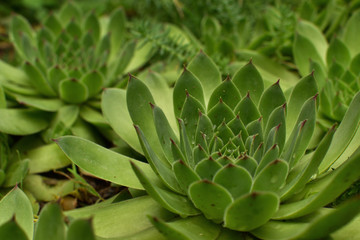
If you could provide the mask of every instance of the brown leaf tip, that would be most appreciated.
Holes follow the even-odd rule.
[[[153,103],[149,102],[150,105],[153,110],[154,110],[155,106]]]

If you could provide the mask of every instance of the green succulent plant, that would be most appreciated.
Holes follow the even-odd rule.
[[[330,122],[340,122],[349,106],[354,96],[360,89],[358,81],[360,74],[359,69],[360,49],[357,44],[359,35],[355,30],[360,22],[360,11],[358,10],[353,13],[346,23],[341,36],[334,36],[329,44],[319,28],[309,22],[303,20],[299,21],[297,28],[297,32],[293,46],[293,50],[295,63],[301,75],[304,76],[310,69],[315,71],[316,78],[320,89],[320,107],[321,119],[330,120]]]
[[[172,220],[171,216],[159,217],[154,216],[149,219],[154,227],[168,239],[236,239],[245,234],[262,239],[318,239],[328,236],[346,224],[360,212],[360,200],[355,198],[336,209],[324,208],[360,177],[357,167],[360,160],[358,140],[360,116],[360,94],[355,96],[342,122],[337,129],[333,126],[314,151],[306,150],[315,129],[318,95],[314,75],[310,74],[299,81],[292,91],[290,97],[286,99],[278,81],[265,89],[262,78],[251,61],[233,76],[221,81],[221,75],[213,61],[201,51],[184,70],[173,89],[171,106],[171,91],[162,85],[161,76],[151,73],[142,81],[130,75],[127,91],[119,89],[108,89],[103,93],[102,108],[105,116],[116,132],[135,149],[146,156],[148,164],[105,149],[84,139],[72,136],[61,137],[56,142],[69,158],[77,165],[98,177],[135,189],[144,189],[161,207],[178,216]],[[144,231],[151,224],[147,223],[132,230],[126,223],[124,227],[133,234],[128,236],[155,239],[154,230]],[[135,206],[137,201],[144,201],[145,197],[137,197],[123,203]],[[120,229],[116,237],[125,236]],[[119,104],[125,99],[127,106]],[[131,130],[131,121],[135,127],[135,131]],[[94,226],[95,230],[101,228],[99,224]],[[73,212],[68,215],[80,215]]]
[[[4,62],[0,62],[1,75],[1,82],[6,92],[9,102],[8,109],[2,109],[0,115],[3,120],[0,126],[0,131],[15,135],[27,135],[43,131],[43,138],[47,143],[52,138],[66,134],[72,134],[81,135],[93,140],[100,139],[98,132],[106,136],[108,128],[100,112],[100,94],[103,88],[118,85],[122,78],[122,74],[133,71],[143,64],[150,58],[152,50],[150,46],[141,44],[141,40],[128,39],[129,34],[126,28],[126,20],[124,12],[121,8],[116,9],[108,16],[100,17],[93,11],[84,12],[73,2],[67,2],[57,13],[51,14],[43,21],[41,28],[33,29],[25,18],[19,15],[13,16],[9,27],[9,37],[15,48],[22,69],[15,68]],[[97,127],[100,131],[95,131],[93,127]]]
[[[65,218],[58,203],[49,203],[44,206],[40,214],[35,220],[33,215],[37,213],[33,211],[30,201],[23,191],[18,187],[16,187],[0,200],[0,209],[2,213],[0,217],[0,239],[27,240],[43,240],[47,239],[66,240],[74,240],[78,239],[91,240],[95,240],[95,236],[92,227],[91,219],[77,219],[68,224],[67,223]]]

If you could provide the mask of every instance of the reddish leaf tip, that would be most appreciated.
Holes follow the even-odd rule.
[[[149,104],[154,111],[155,105],[153,103],[149,102]]]

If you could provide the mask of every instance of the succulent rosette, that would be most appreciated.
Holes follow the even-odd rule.
[[[334,125],[313,151],[307,149],[315,128],[318,97],[316,84],[313,74],[306,76],[295,85],[288,100],[283,94],[279,80],[269,86],[264,86],[262,78],[251,61],[233,76],[221,81],[221,75],[213,61],[201,51],[187,66],[177,81],[173,90],[172,106],[168,97],[171,91],[163,91],[161,96],[154,94],[162,88],[161,76],[151,73],[142,81],[131,75],[127,90],[107,89],[103,94],[102,108],[106,118],[121,137],[146,157],[148,164],[111,152],[78,137],[65,136],[56,141],[70,159],[79,166],[97,176],[131,188],[144,189],[160,205],[180,218],[167,222],[155,216],[150,219],[154,226],[166,237],[170,239],[234,239],[247,232],[251,236],[263,239],[317,239],[328,236],[354,218],[360,210],[360,201],[355,198],[336,209],[324,208],[360,177],[358,167],[360,160],[359,144],[357,140],[360,117],[359,105],[360,95],[356,95],[338,128]],[[130,117],[135,127],[135,132],[128,129],[129,123],[119,122],[120,116],[123,121]],[[126,99],[127,106],[121,106],[120,99]],[[127,107],[129,116],[123,112]],[[78,149],[69,147],[76,144]],[[189,230],[183,230],[190,225]]]
[[[148,61],[152,54],[152,49],[150,45],[142,44],[141,40],[129,39],[130,34],[127,30],[125,13],[122,8],[115,9],[107,16],[100,16],[94,11],[84,11],[73,2],[67,2],[59,11],[51,14],[41,22],[41,27],[33,28],[25,18],[19,15],[14,15],[11,20],[9,28],[9,37],[14,46],[19,61],[23,68],[16,68],[2,61],[0,63],[0,76],[1,84],[4,88],[8,99],[8,108],[1,110],[0,115],[3,120],[0,125],[0,131],[15,135],[28,135],[43,131],[43,138],[47,142],[52,138],[66,134],[73,134],[83,136],[93,140],[99,139],[99,133],[109,137],[109,128],[101,115],[100,106],[100,98],[102,89],[110,86],[115,87],[121,82],[123,74],[138,68]]]

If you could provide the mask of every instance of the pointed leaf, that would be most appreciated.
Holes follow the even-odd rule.
[[[346,45],[339,39],[336,36],[331,42],[327,51],[326,59],[327,61],[327,65],[330,66],[333,60],[337,61],[340,64],[346,69],[348,66],[350,62],[351,58],[350,52]]]
[[[200,81],[203,87],[204,91],[205,102],[207,102],[215,88],[221,83],[221,75],[216,65],[215,64],[204,52],[200,51],[190,63],[189,62],[188,68]]]
[[[138,189],[143,189],[132,169],[130,163],[131,158],[127,157],[104,148],[94,143],[87,140],[72,136],[66,136],[58,139],[56,142],[69,159],[77,165],[92,174],[103,179],[122,185]],[[152,179],[157,179],[150,166],[146,163],[138,162],[137,165]],[[76,144],[77,148],[73,148]]]
[[[139,180],[149,195],[159,203],[163,207],[174,213],[178,214],[183,217],[198,215],[199,212],[193,205],[187,197],[183,196],[162,188],[153,183],[144,173],[136,164],[132,162],[132,167]]]
[[[51,238],[51,239],[58,240],[63,240],[65,237],[65,225],[61,210],[59,205],[55,203],[48,203],[42,210],[37,223],[34,236],[34,240],[43,240]]]
[[[257,70],[255,66],[253,64],[251,59],[250,62],[239,70],[234,76],[233,79],[233,83],[236,85],[242,96],[246,96],[249,92],[255,104],[257,105],[264,90],[264,83],[262,78],[260,74]]]
[[[228,106],[220,99],[220,101],[209,111],[208,112],[208,116],[211,120],[214,126],[219,126],[224,120],[226,123],[228,122],[234,118],[235,116],[231,108]]]
[[[24,65],[24,70],[25,72],[29,77],[34,88],[40,93],[44,95],[49,97],[53,97],[57,95],[56,94],[53,90],[49,85],[49,84],[43,75],[37,67],[28,62],[27,61]]]
[[[191,72],[186,68],[184,68],[184,70],[179,78],[176,82],[174,89],[173,96],[174,111],[176,117],[180,117],[184,103],[186,99],[186,91],[187,91],[189,95],[193,96],[195,98],[204,106],[205,106],[204,94],[202,85],[198,78]]]
[[[89,94],[88,90],[85,84],[84,84],[73,78],[74,79],[67,79],[60,82],[59,88],[59,92],[61,99],[68,103],[77,104],[84,102],[88,98]]]
[[[100,91],[103,85],[104,80],[102,75],[97,71],[93,70],[95,71],[90,72],[82,77],[80,81],[81,82],[85,84],[88,90],[88,96],[91,97],[96,96]]]
[[[208,103],[208,109],[212,109],[219,101],[221,99],[232,109],[234,109],[238,102],[240,102],[241,98],[240,92],[228,76],[220,85],[216,87],[216,88],[211,95],[210,99]]]
[[[207,219],[209,219],[219,223],[223,221],[225,210],[229,204],[231,204],[233,200],[229,192],[225,188],[220,185],[215,183],[208,180],[203,180],[194,183],[190,185],[189,190],[189,196],[191,200],[198,209],[200,209]]]
[[[195,170],[198,175],[203,179],[208,179],[206,180],[212,181],[213,178],[218,170],[222,168],[222,166],[216,161],[210,157],[208,159],[204,159],[197,164]]]
[[[360,11],[358,10],[354,12],[353,12],[351,17],[348,20],[345,26],[344,31],[343,40],[346,45],[349,49],[352,56],[353,57],[359,53],[360,51],[360,47],[358,43],[358,35],[357,31],[360,21]]]
[[[173,170],[179,184],[186,193],[188,191],[188,187],[194,182],[200,180],[200,178],[197,173],[193,170],[181,160],[177,160],[173,165]]]
[[[271,162],[259,172],[254,180],[254,185],[253,183],[252,191],[266,191],[277,192],[285,183],[289,168],[288,164],[284,161],[278,159]]]
[[[27,239],[32,239],[33,233],[33,213],[31,204],[29,200],[23,191],[19,187],[15,187],[2,198],[0,202],[0,213],[1,211],[0,220],[0,226],[9,221],[15,215],[17,220],[16,221],[18,226],[23,230],[27,237]]]
[[[247,94],[236,107],[234,111],[234,113],[238,114],[239,115],[242,122],[245,126],[249,123],[260,117],[260,114],[256,106],[249,94]]]
[[[227,208],[225,215],[225,219],[224,226],[231,229],[239,231],[249,231],[254,229],[266,223],[278,209],[279,201],[278,197],[274,193],[268,192],[253,192],[237,199]]]
[[[9,220],[9,221],[1,225],[0,226],[0,239],[5,239],[28,240],[28,237],[23,230],[17,223],[14,215],[14,218]]]
[[[214,177],[214,182],[221,185],[222,186],[230,192],[234,200],[240,197],[245,194],[249,193],[251,188],[252,182],[252,178],[248,171],[246,170],[242,167],[231,164],[228,164],[220,170],[218,171]]]
[[[77,219],[72,222],[71,223],[67,232],[67,235],[66,240],[76,240],[80,239],[87,240],[95,240],[95,237],[94,232],[92,226],[92,220],[90,219]]]

